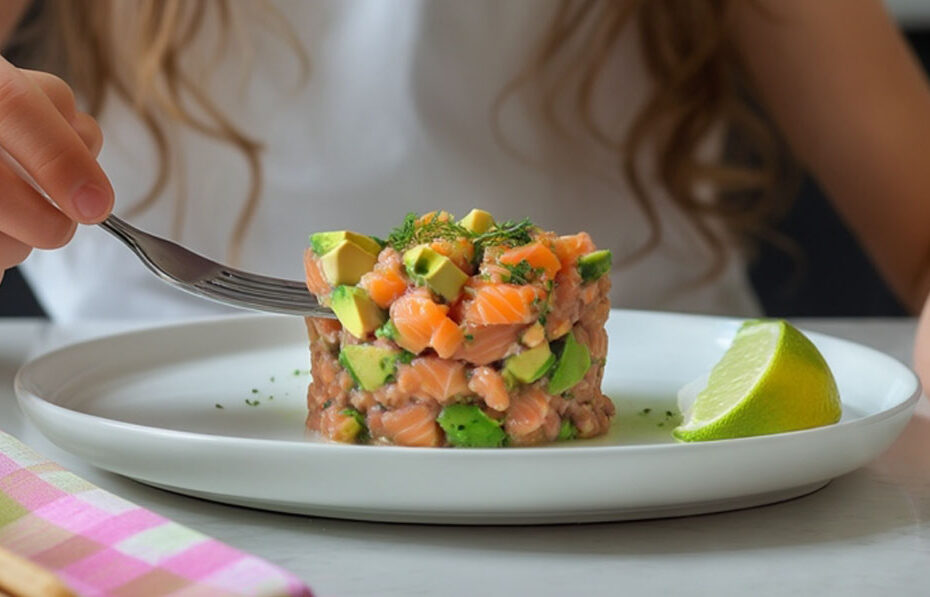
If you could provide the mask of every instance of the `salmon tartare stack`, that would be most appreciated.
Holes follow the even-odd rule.
[[[411,214],[384,240],[348,231],[313,233],[304,259],[308,289],[335,312],[337,319],[307,318],[311,358],[307,426],[331,441],[425,447],[488,447],[523,446],[606,434],[615,411],[612,401],[600,391],[608,343],[605,325],[609,312],[611,252],[597,249],[587,232],[562,237],[534,226],[529,220],[496,223],[490,214],[477,208],[459,221],[447,213]]]

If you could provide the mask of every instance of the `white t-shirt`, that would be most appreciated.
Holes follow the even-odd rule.
[[[499,219],[530,218],[540,226],[566,234],[586,229],[599,247],[611,249],[618,263],[644,242],[649,229],[616,165],[617,157],[590,144],[555,143],[546,124],[511,101],[502,112],[499,123],[516,151],[503,147],[493,133],[491,107],[503,88],[524,65],[528,52],[547,24],[557,0],[394,0],[278,0],[277,5],[299,36],[312,64],[308,82],[300,86],[294,52],[272,35],[255,33],[251,76],[243,79],[241,62],[233,54],[212,66],[208,86],[216,102],[243,130],[264,143],[262,200],[243,245],[241,268],[266,274],[300,279],[307,235],[317,230],[348,229],[383,236],[408,213],[444,209],[460,216],[475,206],[487,209]],[[34,252],[23,270],[49,314],[59,321],[107,318],[183,318],[225,311],[223,307],[179,292],[153,277],[126,247],[97,227],[82,227],[69,247],[55,252]],[[708,264],[709,254],[684,219],[659,192],[654,192],[663,227],[661,246],[634,264],[614,269],[612,303],[620,307],[750,315],[759,310],[737,253],[722,276],[709,284],[689,286]],[[180,242],[218,261],[226,258],[233,226],[248,193],[248,171],[240,152],[187,129],[174,132],[177,168],[165,192],[150,210],[131,219],[135,226],[171,238],[181,187],[186,193]],[[106,138],[100,161],[116,189],[117,213],[123,213],[144,195],[155,175],[156,151],[145,129],[127,106],[111,97],[100,120]],[[605,124],[624,127],[637,112],[649,88],[633,31],[626,32],[595,98],[596,116]]]

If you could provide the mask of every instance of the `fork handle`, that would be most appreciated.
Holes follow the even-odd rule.
[[[115,215],[112,214],[97,225],[102,228],[120,240],[134,250],[138,247],[133,235],[142,233],[140,231]]]

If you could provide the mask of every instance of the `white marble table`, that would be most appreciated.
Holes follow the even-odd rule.
[[[737,512],[678,519],[559,527],[473,528],[376,524],[297,517],[230,507],[163,492],[91,467],[51,444],[20,414],[11,385],[17,367],[31,354],[71,338],[101,334],[114,326],[92,325],[63,329],[37,321],[0,320],[0,428],[98,485],[160,513],[287,568],[306,580],[321,597],[445,595],[449,596],[596,595],[833,595],[930,595],[930,402],[923,400],[916,416],[897,443],[872,465],[841,478],[815,494],[785,503]],[[915,325],[912,320],[804,320],[802,326],[865,343],[908,362]]]

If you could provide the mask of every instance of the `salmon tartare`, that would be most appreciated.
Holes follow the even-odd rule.
[[[612,401],[600,391],[608,343],[605,325],[609,312],[611,252],[597,249],[587,233],[560,236],[534,226],[529,220],[496,222],[488,212],[475,209],[459,221],[447,213],[411,214],[384,240],[345,230],[312,234],[304,260],[308,289],[335,312],[337,319],[307,318],[311,358],[307,426],[331,441],[423,447],[488,447],[523,446],[606,434],[615,411]]]

